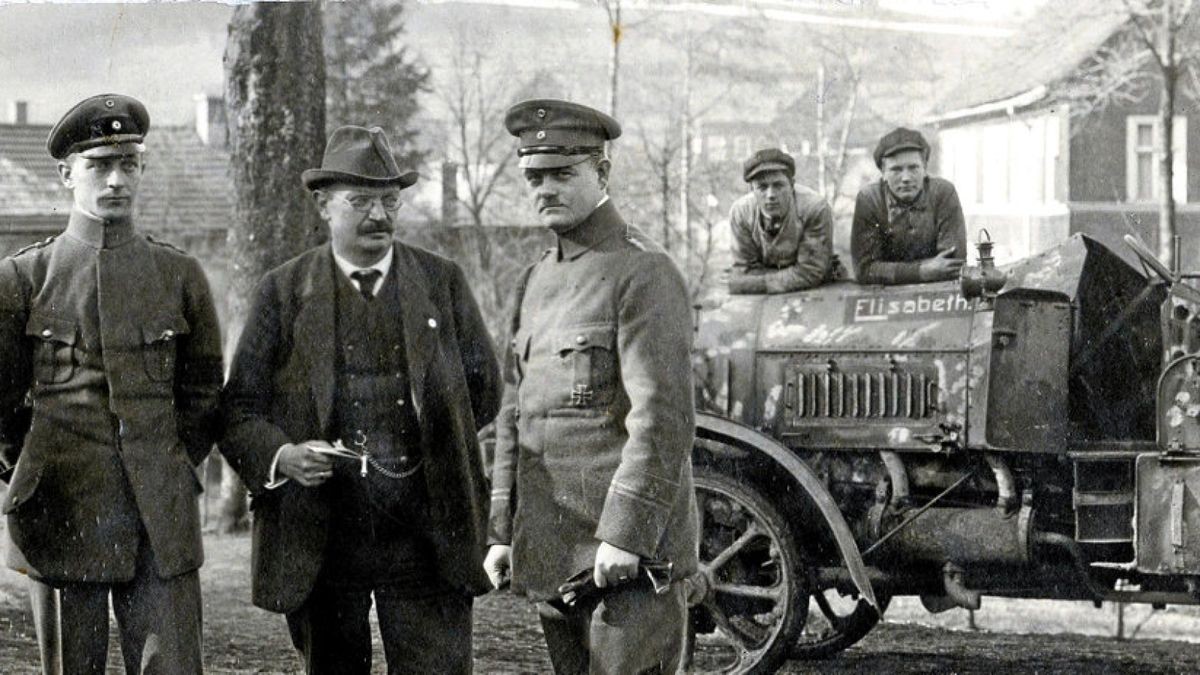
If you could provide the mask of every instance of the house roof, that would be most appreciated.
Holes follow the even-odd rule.
[[[1095,0],[1091,2],[1048,3],[1024,25],[1006,45],[981,56],[979,64],[964,71],[972,74],[971,78],[958,83],[938,102],[932,117],[935,122],[967,110],[1022,97],[1028,102],[1029,94],[1043,87],[1042,93],[1049,93],[1055,84],[1068,77],[1129,21],[1128,13],[1119,0]]]
[[[191,126],[155,127],[149,134],[145,171],[139,192],[137,218],[144,227],[155,232],[227,228],[233,213],[234,195],[229,175],[229,158],[226,150],[205,146]],[[0,227],[7,231],[51,231],[61,228],[66,219],[71,199],[69,191],[61,184],[54,161],[45,150],[45,140],[50,130],[48,125],[0,124]]]

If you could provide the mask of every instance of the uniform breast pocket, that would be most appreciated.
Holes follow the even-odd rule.
[[[144,365],[147,375],[152,381],[163,382],[170,381],[174,377],[179,340],[190,331],[188,325],[181,316],[153,320],[143,327],[143,344],[142,349]]]
[[[556,344],[565,386],[562,394],[567,397],[567,406],[575,408],[590,408],[606,406],[613,401],[618,383],[618,362],[616,348],[616,327],[610,324],[592,324],[563,329],[557,336]]]
[[[70,380],[78,366],[79,356],[76,350],[79,331],[76,323],[72,320],[42,312],[31,312],[26,328],[26,335],[34,341],[33,366],[34,379],[41,384],[61,384]]]

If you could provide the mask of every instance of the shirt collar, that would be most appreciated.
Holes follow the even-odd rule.
[[[591,214],[578,225],[565,232],[556,233],[560,260],[573,260],[626,227],[606,194]]]
[[[372,293],[376,291],[383,279],[387,277],[394,258],[394,246],[389,246],[384,257],[372,265],[365,267],[360,267],[333,251],[333,257],[336,265],[343,275],[353,283],[351,275],[355,272],[362,270],[374,269],[380,272],[380,277],[376,284],[376,289],[372,289]]]
[[[132,241],[136,237],[132,221],[108,221],[74,207],[70,214],[66,231],[67,235],[95,249],[108,249],[120,247]]]

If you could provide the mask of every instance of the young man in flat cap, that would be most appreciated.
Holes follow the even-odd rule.
[[[881,179],[864,186],[857,196],[851,234],[851,248],[858,282],[864,284],[902,284],[945,280],[957,277],[966,257],[965,219],[953,183],[926,173],[930,147],[919,131],[898,127],[882,137],[874,152],[875,163],[882,173]]]
[[[554,670],[559,673],[673,673],[677,667],[687,613],[681,580],[697,570],[697,517],[690,457],[694,428],[690,358],[691,314],[684,279],[669,256],[635,227],[624,222],[606,193],[610,168],[604,145],[621,134],[616,119],[585,106],[554,100],[530,100],[513,106],[506,115],[506,129],[520,139],[519,164],[539,219],[555,234],[557,244],[525,272],[519,286],[507,363],[505,402],[498,426],[487,566],[494,585],[502,586],[511,567],[513,588],[537,603]],[[602,600],[561,609],[545,602],[558,597],[558,586],[581,570],[608,593]],[[645,572],[650,561],[670,562],[673,572],[657,590]]]
[[[331,240],[268,272],[259,285],[235,353],[223,400],[227,428],[220,449],[251,491],[254,518],[252,591],[255,605],[286,616],[292,639],[310,674],[371,672],[370,608],[374,599],[389,673],[469,673],[472,667],[472,598],[490,588],[481,566],[485,549],[487,489],[475,432],[494,418],[500,405],[500,374],[489,335],[462,271],[453,262],[394,240],[395,219],[406,189],[417,181],[417,173],[400,171],[383,130],[344,125],[330,135],[321,166],[301,176],[330,230]]]
[[[743,164],[743,178],[753,190],[735,201],[730,210],[734,262],[728,280],[729,291],[734,294],[783,293],[811,288],[833,278],[836,260],[832,252],[832,211],[826,200],[814,190],[794,184],[795,162],[790,155],[776,148],[758,150]]]
[[[145,106],[128,96],[105,94],[84,100],[68,112],[51,131],[47,147],[74,199],[65,232],[0,261],[0,461],[10,483],[3,507],[10,537],[9,566],[57,589],[60,612],[41,606],[39,628],[45,671],[103,673],[106,662],[110,595],[127,673],[201,673],[201,600],[197,570],[203,561],[197,497],[201,489],[194,468],[212,448],[222,367],[219,331],[212,298],[199,263],[179,250],[138,233],[134,225],[134,206],[143,169],[143,141],[150,125]]]

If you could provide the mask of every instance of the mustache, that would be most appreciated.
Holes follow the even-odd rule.
[[[362,222],[357,228],[358,234],[392,233],[394,229],[393,223],[389,220],[373,220],[369,219]]]
[[[555,199],[543,199],[538,202],[538,209],[539,211],[549,207],[559,207],[564,205],[559,200]]]

